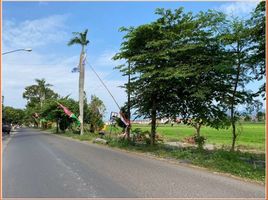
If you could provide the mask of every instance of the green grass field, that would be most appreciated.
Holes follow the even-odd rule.
[[[238,126],[238,130],[240,133],[237,140],[237,147],[241,148],[254,149],[265,151],[265,123],[242,123]],[[165,125],[159,125],[157,128],[157,133],[164,137],[165,141],[180,141],[187,137],[192,135],[195,133],[195,129],[192,127],[184,125],[174,125],[172,128],[170,124]],[[207,138],[206,143],[211,144],[218,146],[230,146],[232,141],[231,129],[219,129],[219,130],[208,127],[201,127],[201,135]],[[133,124],[132,129],[139,128],[143,130],[150,130],[150,125],[141,125]]]

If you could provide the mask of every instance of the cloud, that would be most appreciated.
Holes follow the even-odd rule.
[[[118,51],[119,50],[106,50],[101,54],[96,56],[92,56],[92,60],[91,58],[89,58],[89,62],[92,63],[92,66],[103,69],[103,70],[113,68],[119,65],[124,63],[124,61],[122,60],[114,60],[112,59]]]
[[[71,94],[71,98],[78,99],[78,81],[79,73],[71,73],[72,68],[76,65],[79,58],[79,55],[68,58],[62,57],[61,61],[55,62],[48,62],[46,58],[37,54],[31,55],[31,61],[29,61],[28,57],[24,55],[9,55],[21,61],[16,64],[14,62],[10,63],[6,62],[9,60],[3,60],[3,94],[5,97],[6,104],[17,107],[25,107],[26,101],[22,99],[22,94],[26,86],[34,84],[34,79],[39,78],[37,79],[45,78],[47,82],[53,85],[52,89],[62,96],[65,96]],[[93,72],[88,66],[86,66],[85,89],[88,98],[88,100],[93,93],[103,100],[108,112],[117,109],[115,104],[109,94]],[[120,105],[122,105],[126,99],[124,89],[118,87],[125,83],[125,78],[120,78],[116,80],[109,79],[109,76],[114,73],[120,73],[112,70],[110,73],[97,70],[98,74],[105,83]],[[30,64],[32,60],[33,64]]]
[[[247,17],[253,10],[257,5],[259,1],[255,1],[251,0],[253,1],[249,1],[243,2],[244,1],[239,2],[225,3],[217,9],[223,12],[229,16],[232,16],[237,17],[235,16],[243,17]]]
[[[54,15],[42,18],[17,22],[13,20],[3,20],[3,47],[5,52],[14,49],[30,47],[34,49],[31,53],[22,51],[3,56],[2,69],[2,93],[4,96],[4,104],[10,106],[22,108],[26,105],[26,100],[22,98],[25,87],[30,85],[35,84],[35,79],[45,78],[47,82],[53,85],[52,89],[56,92],[63,96],[71,94],[71,98],[78,100],[78,73],[71,73],[71,70],[78,65],[79,57],[79,51],[73,56],[66,55],[64,50],[60,52],[52,50],[56,47],[66,43],[70,35],[66,33],[67,25],[68,15]],[[126,100],[126,96],[124,89],[120,88],[126,81],[119,71],[112,69],[123,62],[111,60],[117,51],[114,49],[105,49],[99,53],[89,53],[88,58],[89,62],[95,69],[121,107]],[[88,65],[86,65],[85,90],[89,101],[92,94],[98,96],[104,103],[106,107],[106,118],[107,120],[111,111],[118,111],[116,104]]]
[[[64,29],[66,28],[65,23],[69,15],[53,15],[48,17],[32,20],[28,20],[20,22],[16,22],[11,20],[3,20],[3,39],[2,37],[3,45],[3,49],[6,50],[20,48],[25,48],[29,47],[33,48],[42,46],[46,45],[50,43],[55,43],[63,41],[67,34]]]

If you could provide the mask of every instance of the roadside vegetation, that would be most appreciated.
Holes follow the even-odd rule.
[[[238,151],[234,152],[231,152],[225,149],[211,150],[201,150],[197,148],[189,147],[181,148],[171,147],[163,144],[159,144],[153,147],[144,144],[134,145],[129,145],[129,143],[125,141],[115,140],[109,140],[109,146],[121,148],[131,151],[135,151],[144,153],[148,153],[157,157],[168,159],[174,159],[181,163],[191,164],[207,168],[213,171],[231,174],[232,175],[263,183],[265,182],[265,154],[246,153]]]

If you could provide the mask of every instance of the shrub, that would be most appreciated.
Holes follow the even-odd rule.
[[[202,136],[198,136],[196,135],[192,138],[194,138],[195,144],[197,144],[199,149],[203,149],[203,147],[205,143],[206,138]]]

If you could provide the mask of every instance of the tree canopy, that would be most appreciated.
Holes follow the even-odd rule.
[[[168,117],[174,118],[179,117],[183,118],[184,122],[195,127],[199,136],[201,124],[215,128],[228,127],[232,124],[234,140],[236,139],[235,128],[237,106],[246,102],[250,103],[256,95],[244,87],[250,82],[254,80],[254,74],[261,75],[261,62],[255,63],[252,54],[252,48],[257,49],[263,59],[260,35],[251,41],[251,33],[262,30],[262,25],[248,26],[246,22],[240,19],[227,19],[223,13],[212,10],[205,12],[200,12],[194,15],[190,12],[185,12],[182,7],[174,10],[156,9],[158,18],[152,22],[135,27],[124,27],[119,30],[126,32],[119,52],[115,55],[114,59],[123,59],[132,66],[124,65],[117,66],[124,76],[131,74],[131,82],[128,86],[131,91],[131,104],[138,114],[151,119],[151,144],[154,144],[157,118]],[[253,18],[263,18],[262,8],[260,4],[255,11]],[[260,68],[253,68],[257,64]]]

